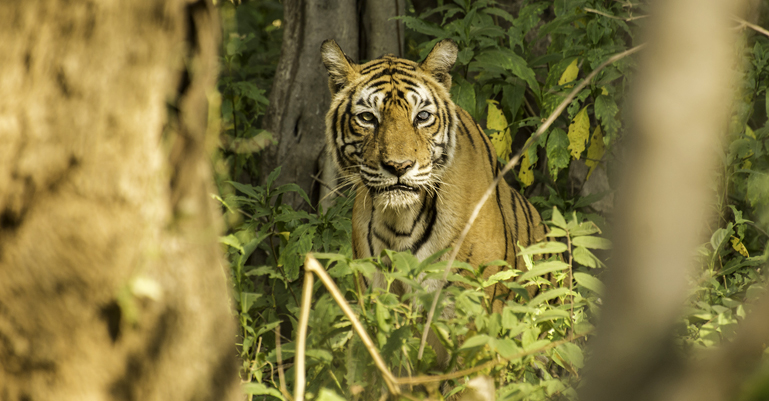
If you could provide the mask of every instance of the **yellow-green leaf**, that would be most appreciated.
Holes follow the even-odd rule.
[[[585,146],[589,136],[590,123],[587,111],[587,105],[575,116],[569,128],[567,135],[569,139],[569,149],[571,154],[574,159],[578,159],[585,148]]]
[[[528,151],[523,153],[520,170],[518,176],[524,187],[529,187],[533,182],[534,178],[532,170],[534,166],[530,162]]]
[[[558,82],[558,85],[563,85],[574,81],[577,77],[579,70],[576,57],[567,67],[561,76]],[[566,85],[565,88],[569,88],[573,87],[573,83],[572,85]]]
[[[742,242],[738,237],[732,236],[731,239],[732,247],[743,256],[747,258],[750,257],[750,256],[745,246]]]
[[[603,137],[600,125],[596,127],[596,128],[592,136],[591,144],[587,152],[587,157],[585,163],[590,169],[587,175],[586,179],[588,179],[604,155],[605,149]]]
[[[499,107],[497,101],[491,100],[486,100],[488,105],[487,120],[487,128],[498,131],[489,135],[496,152],[497,156],[507,162],[508,162],[512,151],[512,138],[510,129],[508,127],[508,123],[502,111]]]

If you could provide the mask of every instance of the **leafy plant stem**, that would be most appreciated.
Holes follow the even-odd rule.
[[[588,85],[597,74],[607,66],[644,48],[646,45],[645,43],[611,57],[595,69],[575,87],[563,101],[556,108],[516,155],[512,158],[497,176],[478,202],[460,235],[452,251],[445,269],[443,277],[443,282],[447,279],[453,263],[462,244],[479,213],[481,209],[504,175],[517,164],[524,152],[543,134],[583,88]],[[423,355],[426,342],[430,327],[441,292],[440,286],[435,292],[432,304],[427,317],[418,352],[418,359],[421,360]]]
[[[569,296],[571,297],[569,316],[569,326],[571,329],[569,332],[569,341],[574,341],[574,279],[574,275],[572,271],[572,264],[575,262],[572,260],[571,249],[571,236],[567,230],[566,235],[566,250],[569,254]]]
[[[341,292],[321,264],[309,252],[305,259],[304,267],[308,274],[315,273],[350,321],[355,331],[361,338],[366,348],[374,360],[375,364],[379,370],[391,394],[396,395],[400,394],[400,390],[397,384],[397,380],[387,366],[378,351],[375,345],[365,330],[359,319],[357,318]],[[306,335],[307,321],[302,325],[300,324],[298,337],[302,338]],[[305,308],[303,304],[301,313],[305,313],[303,309],[307,309],[309,315],[309,306]],[[297,346],[297,358],[299,355],[299,350]],[[295,369],[300,370],[298,364]]]
[[[278,369],[278,373],[280,386],[280,390],[284,397],[288,400],[292,400],[292,398],[286,387],[282,360],[282,356],[280,334],[280,325],[279,323],[275,330],[276,353]]]

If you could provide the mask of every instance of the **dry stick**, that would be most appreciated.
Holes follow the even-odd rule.
[[[517,164],[522,154],[526,151],[537,138],[543,134],[574,98],[603,68],[621,59],[642,49],[646,45],[645,43],[615,55],[607,60],[594,70],[578,85],[567,96],[550,115],[529,140],[525,144],[521,150],[510,160],[496,177],[476,205],[470,217],[453,248],[447,263],[442,280],[446,281],[452,265],[463,242],[479,213],[482,207],[488,199],[504,175]],[[441,292],[440,286],[436,291],[423,331],[418,354],[418,360],[422,359],[427,337],[434,314]]]
[[[287,400],[291,400],[291,396],[287,389],[285,381],[283,366],[280,336],[280,323],[275,329],[276,345],[276,353],[278,369],[279,383],[280,390],[283,395]]]
[[[299,318],[295,354],[295,382],[294,395],[295,401],[303,401],[306,386],[305,369],[305,361],[306,339],[308,329],[309,315],[311,307],[312,290],[314,282],[314,278],[312,273],[306,269],[304,277],[302,296],[302,304]]]
[[[601,11],[589,8],[584,8],[584,11],[604,16],[608,18],[619,20],[622,20],[628,22],[639,19],[648,17],[648,15],[644,15],[636,16],[625,18],[614,16],[607,13],[601,12]]]
[[[741,18],[735,16],[733,19],[741,24],[751,28],[752,29],[760,33],[769,37],[769,31],[761,27],[751,23]]]
[[[306,272],[306,276],[312,273],[316,274],[350,321],[355,331],[361,338],[366,348],[374,360],[375,364],[380,371],[391,394],[396,395],[400,394],[400,390],[397,385],[397,381],[386,365],[373,342],[366,332],[360,321],[354,313],[341,292],[321,264],[309,253],[306,256],[304,267]],[[300,320],[300,325],[299,340],[304,341],[303,337],[306,333],[307,322],[305,321],[303,325]],[[299,342],[297,345],[297,359],[299,356]],[[297,362],[297,371],[302,370],[299,367]],[[309,306],[307,309],[307,313],[309,313]],[[303,305],[302,314],[305,308]],[[303,302],[304,304],[304,292],[303,294]],[[297,401],[303,401],[297,398]]]

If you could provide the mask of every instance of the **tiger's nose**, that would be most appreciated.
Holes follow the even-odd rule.
[[[403,162],[389,161],[390,160],[382,162],[382,167],[387,171],[398,177],[400,177],[406,173],[408,169],[414,165],[414,161],[410,160],[402,161]]]

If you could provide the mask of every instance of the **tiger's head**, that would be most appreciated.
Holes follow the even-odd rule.
[[[417,204],[426,192],[439,190],[442,172],[452,162],[456,139],[455,135],[458,118],[450,98],[451,77],[450,71],[457,57],[457,45],[448,39],[437,43],[423,62],[418,63],[388,55],[361,65],[355,63],[346,56],[334,40],[326,40],[321,48],[323,62],[329,74],[329,87],[332,94],[332,103],[326,118],[327,146],[342,174],[349,180],[368,189],[377,208],[402,208]]]

